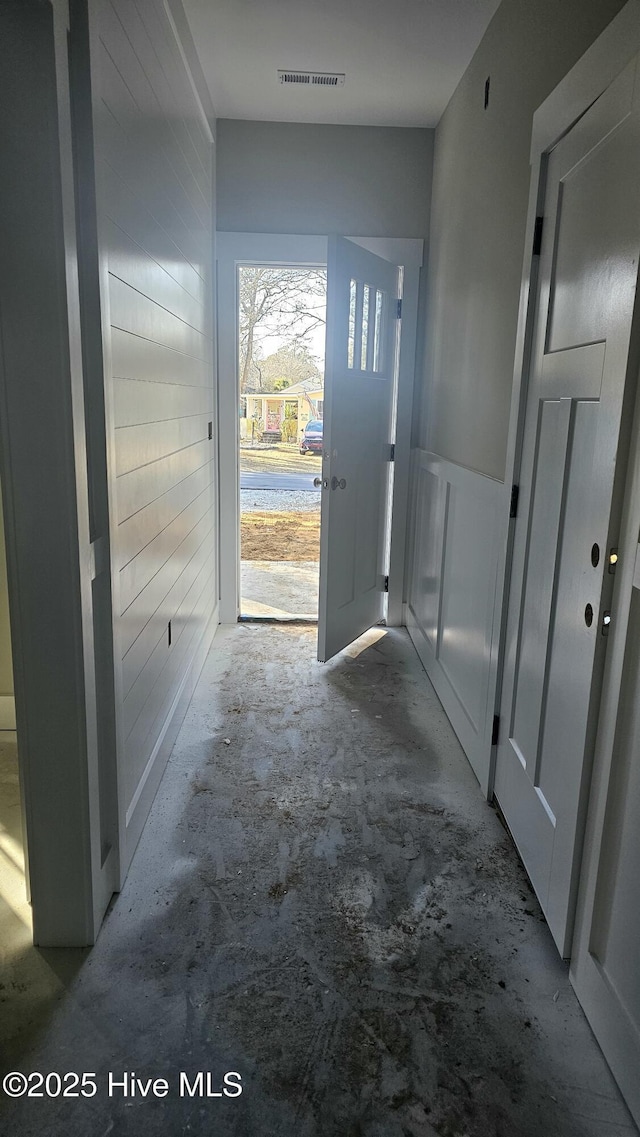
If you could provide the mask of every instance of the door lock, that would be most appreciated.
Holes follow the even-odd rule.
[[[338,479],[336,476],[332,476],[331,485],[332,490],[338,489],[345,489],[347,484],[345,478]]]

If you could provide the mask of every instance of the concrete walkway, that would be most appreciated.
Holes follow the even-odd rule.
[[[319,562],[259,561],[241,561],[241,615],[276,618],[307,617],[312,620],[318,617]]]
[[[95,949],[89,952],[28,952],[8,960],[0,1022],[5,1041],[4,1070],[96,1072],[96,1097],[2,1100],[4,1137],[184,1137],[630,1137],[636,1133],[575,998],[510,840],[485,801],[404,631],[376,628],[326,666],[314,662],[314,629],[242,625],[220,631],[182,728],[122,894],[112,908]],[[224,1072],[239,1071],[244,1091],[239,1098],[180,1095],[180,1072],[195,1086],[198,1071],[211,1072],[211,1092],[220,1092]],[[122,1082],[124,1070],[169,1083],[165,1097],[108,1095],[108,1072]]]

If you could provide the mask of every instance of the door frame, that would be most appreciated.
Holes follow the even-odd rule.
[[[16,29],[16,44],[28,43],[32,67],[26,68],[24,88],[16,93],[26,108],[21,128],[32,139],[3,189],[12,215],[23,223],[12,227],[11,284],[0,297],[11,332],[0,356],[0,465],[4,508],[17,727],[34,941],[37,946],[83,946],[93,943],[117,880],[117,849],[105,839],[104,757],[100,750],[95,654],[94,587],[100,553],[91,531],[89,469],[86,447],[85,399],[72,131],[72,79],[69,67],[69,11],[65,0],[50,0],[50,4],[12,4],[20,22]],[[32,90],[39,100],[30,111]]]
[[[640,50],[640,0],[628,0],[623,8],[536,111],[533,117],[530,157],[531,173],[522,269],[513,379],[501,513],[504,519],[506,537],[498,558],[497,593],[501,598],[499,618],[499,641],[494,708],[499,717],[505,666],[505,652],[515,526],[511,516],[512,488],[519,483],[536,308],[539,256],[534,250],[536,242],[536,223],[544,196],[548,155]],[[491,800],[495,778],[497,744],[492,744],[487,797]]]
[[[240,587],[240,531],[239,454],[237,422],[238,388],[237,313],[237,265],[248,263],[327,267],[327,236],[312,235],[218,232],[216,236],[217,277],[217,316],[219,437],[220,531],[220,621],[224,624],[236,624],[239,613]],[[390,534],[387,626],[400,626],[403,622],[406,540],[409,492],[411,427],[415,371],[420,273],[424,242],[420,239],[348,237],[353,241],[375,254],[403,267],[403,295],[395,421],[395,459]],[[234,478],[223,473],[234,470]]]
[[[629,637],[633,591],[640,586],[640,416],[640,398],[636,396],[626,474],[618,554],[611,609],[613,615],[604,672],[593,761],[592,778],[586,823],[571,956],[570,979],[589,1022],[637,1123],[640,1119],[640,1092],[637,1075],[638,1037],[622,1006],[615,1006],[609,982],[596,957],[593,934],[597,926],[598,895],[602,869],[605,878],[615,872],[615,859],[605,841],[610,809],[615,808],[620,789],[615,780],[626,750],[632,743],[633,736],[622,730],[620,721],[625,709],[622,696]],[[635,347],[636,363],[640,350],[640,330],[636,326]],[[640,385],[638,366],[630,371],[630,381]],[[613,1004],[614,1016],[609,1015]]]

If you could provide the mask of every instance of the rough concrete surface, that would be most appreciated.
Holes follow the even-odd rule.
[[[20,1100],[4,1111],[2,1133],[12,1135],[204,1134],[213,1137],[614,1137],[636,1133],[574,995],[522,868],[496,814],[484,800],[404,631],[374,630],[326,666],[315,663],[313,629],[244,625],[218,633],[122,893],[115,902],[92,952],[48,952],[14,960],[2,1008],[6,1069],[97,1071],[98,1094],[90,1099]],[[179,1070],[193,1077],[198,1070],[212,1071],[214,1091],[227,1070],[241,1073],[243,1092],[237,1099],[179,1097]],[[168,1080],[167,1098],[107,1097],[107,1071]],[[50,991],[35,1004],[19,986],[29,968]]]
[[[241,615],[280,618],[308,616],[311,620],[318,618],[319,561],[281,561],[243,560],[241,564]]]
[[[30,906],[27,899],[22,829],[22,817],[17,750],[17,736],[15,730],[0,730],[0,952],[12,954],[20,951],[23,945],[30,942],[32,935]]]

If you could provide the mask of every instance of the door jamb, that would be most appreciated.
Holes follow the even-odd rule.
[[[8,204],[24,200],[25,220],[14,232],[31,234],[16,250],[6,317],[13,326],[2,357],[1,455],[16,704],[35,943],[40,946],[83,946],[93,943],[115,881],[113,849],[104,856],[100,841],[100,784],[92,589],[96,551],[90,535],[82,356],[68,46],[68,6],[64,0],[52,0],[48,5],[23,5],[18,32],[44,73],[37,87],[47,99],[41,133],[35,132],[24,154],[24,167],[12,170],[30,190],[26,193],[8,188]]]

